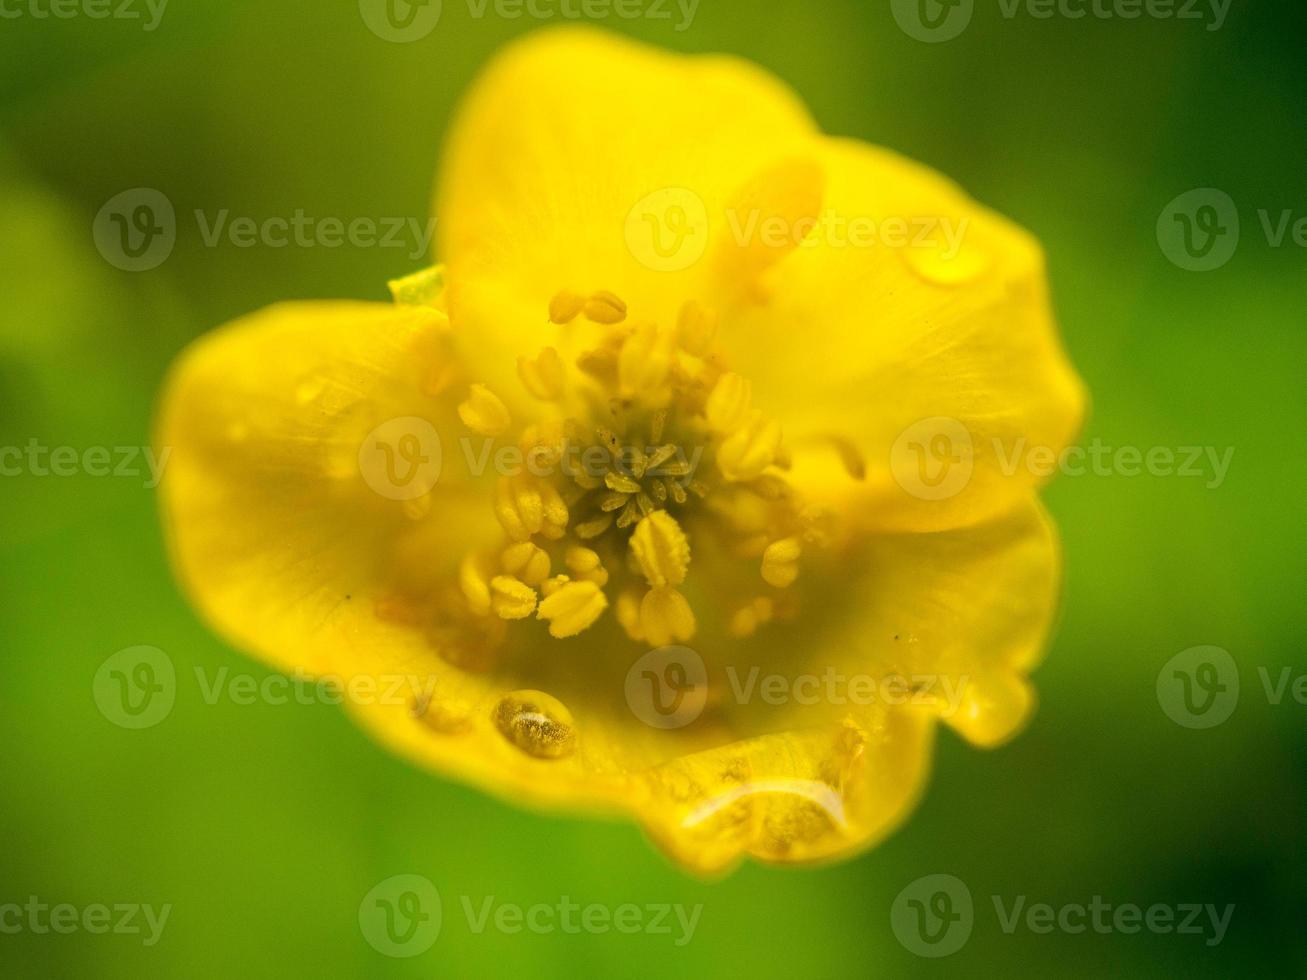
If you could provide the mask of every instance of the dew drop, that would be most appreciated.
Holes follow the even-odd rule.
[[[305,405],[314,401],[321,396],[326,386],[326,377],[319,375],[308,375],[301,379],[295,388],[294,394],[298,404]]]
[[[436,700],[428,693],[424,693],[415,698],[410,708],[410,716],[427,727],[441,734],[457,734],[468,730],[471,725],[471,716],[463,706]]]
[[[492,716],[495,725],[506,738],[523,751],[538,758],[559,758],[570,754],[575,748],[575,733],[573,720],[567,708],[555,698],[540,691],[522,690],[504,695],[496,704]]]
[[[964,238],[961,242],[950,245],[940,242],[931,244],[907,246],[899,250],[906,263],[919,277],[932,284],[943,286],[963,285],[976,279],[986,271],[990,264],[990,257],[983,248]]]

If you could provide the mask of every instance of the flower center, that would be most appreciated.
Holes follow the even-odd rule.
[[[615,294],[559,292],[549,304],[550,322],[577,330],[588,340],[570,366],[553,346],[518,358],[518,378],[526,393],[542,406],[539,416],[517,428],[503,398],[483,385],[473,384],[457,410],[464,425],[489,438],[514,433],[525,464],[521,472],[498,478],[492,507],[507,540],[500,548],[465,555],[458,580],[466,613],[479,620],[541,620],[553,638],[566,639],[587,630],[611,607],[630,640],[656,647],[693,638],[700,622],[687,594],[707,597],[715,609],[726,609],[725,628],[735,636],[747,636],[776,613],[776,593],[795,582],[804,545],[820,541],[819,521],[799,506],[782,474],[787,464],[779,424],[753,407],[750,382],[727,370],[715,340],[717,316],[694,301],[684,304],[674,325],[633,320],[625,302]],[[695,583],[691,553],[711,555],[712,570]],[[723,562],[754,569],[748,576],[717,574]]]

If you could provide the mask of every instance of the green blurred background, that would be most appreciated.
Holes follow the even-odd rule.
[[[1095,400],[1085,439],[1139,447],[1234,446],[1233,466],[1219,488],[1197,478],[1088,475],[1057,480],[1047,498],[1064,534],[1068,565],[1065,614],[1037,683],[1042,705],[1025,735],[997,752],[976,751],[942,728],[934,774],[916,816],[882,846],[843,865],[798,871],[748,865],[720,883],[697,882],[669,865],[632,826],[534,815],[416,770],[378,748],[331,706],[209,704],[186,682],[166,722],[139,732],[107,723],[90,695],[97,667],[115,650],[143,643],[165,649],[185,679],[195,670],[267,673],[208,634],[179,596],[164,562],[153,494],[137,478],[0,478],[0,732],[6,746],[0,795],[0,901],[174,904],[158,945],[127,935],[0,935],[0,976],[147,977],[714,975],[755,976],[923,975],[1032,970],[1068,976],[1307,975],[1307,705],[1267,699],[1257,670],[1305,672],[1303,519],[1307,252],[1289,242],[1274,248],[1260,228],[1258,209],[1307,217],[1307,15],[1301,2],[1235,2],[1220,31],[1193,20],[1004,17],[998,0],[977,0],[971,26],[948,43],[924,44],[898,28],[887,0],[703,0],[686,31],[672,21],[607,19],[608,26],[676,50],[736,52],[771,68],[803,95],[825,130],[886,144],[953,175],[976,197],[1033,229],[1046,245],[1064,339]],[[169,6],[153,32],[134,20],[0,19],[0,445],[146,445],[155,393],[169,361],[188,340],[235,315],[290,297],[385,298],[385,278],[417,267],[406,249],[206,247],[190,213],[228,208],[233,215],[426,216],[433,169],[454,100],[498,45],[540,23],[471,14],[465,0],[446,0],[440,25],[420,43],[393,44],[370,32],[353,0],[189,0]],[[518,903],[703,903],[698,931],[680,948],[667,936],[473,933],[455,905],[460,894]],[[1235,903],[1231,928],[1219,946],[1190,935],[1003,932],[988,896],[1032,902]],[[446,897],[444,932],[428,953],[406,960],[382,958],[359,935],[358,902],[378,880],[407,871],[427,875]],[[894,938],[889,906],[910,881],[938,871],[959,876],[977,900],[975,929],[962,951],[939,961],[918,958]],[[105,201],[134,187],[159,188],[177,207],[180,231],[172,257],[151,272],[124,273],[100,258],[90,228]],[[1200,643],[1227,648],[1239,664],[1243,694],[1230,721],[1205,731],[1180,727],[1160,709],[1155,679],[1171,656]],[[1244,233],[1231,261],[1211,273],[1182,271],[1159,248],[1154,225],[1173,197],[1198,187],[1219,187],[1237,203]]]

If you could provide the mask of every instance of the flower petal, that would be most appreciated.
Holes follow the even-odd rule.
[[[198,340],[176,363],[162,400],[156,443],[168,459],[160,489],[174,565],[185,588],[212,624],[235,643],[283,667],[322,673],[339,670],[352,651],[386,626],[375,607],[393,600],[397,589],[419,594],[439,574],[451,576],[469,541],[497,540],[498,530],[481,496],[467,493],[467,481],[453,466],[441,473],[440,442],[454,427],[456,391],[437,393],[441,367],[451,365],[446,317],[432,308],[345,303],[281,304],[233,323]]]
[[[773,207],[784,214],[809,207],[815,169],[802,161],[815,130],[804,108],[782,84],[752,64],[726,56],[688,57],[666,53],[592,29],[572,27],[537,32],[502,52],[472,89],[454,123],[437,189],[438,252],[450,270],[450,311],[455,324],[510,354],[532,353],[544,342],[549,301],[562,290],[616,292],[641,316],[670,324],[684,299],[704,294],[722,271],[708,250],[725,232],[725,208],[742,194],[765,201],[770,187]]]
[[[878,676],[907,679],[912,702],[930,703],[942,719],[977,745],[994,746],[1017,734],[1033,709],[1034,695],[1026,677],[1041,659],[1060,603],[1062,558],[1054,526],[1040,504],[1030,499],[998,520],[946,532],[893,534],[874,537],[849,583],[849,593],[857,599],[846,612],[847,663]]]
[[[981,522],[1017,504],[1052,471],[1047,461],[1074,439],[1083,415],[1084,393],[1061,348],[1050,310],[1042,252],[1030,235],[970,200],[945,178],[882,149],[831,138],[822,153],[828,188],[822,220],[800,246],[764,278],[766,301],[723,317],[722,337],[734,369],[753,382],[756,405],[782,421],[794,458],[793,481],[811,500],[835,504],[859,526],[870,530],[933,530]]]

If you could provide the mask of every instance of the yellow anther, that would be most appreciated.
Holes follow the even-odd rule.
[[[610,490],[625,494],[639,493],[641,489],[641,484],[635,480],[617,471],[613,470],[605,474],[604,480],[605,484]]]
[[[717,466],[727,480],[735,482],[751,480],[759,476],[773,463],[780,448],[782,432],[779,423],[766,417],[760,412],[754,411],[747,423],[726,439],[717,451]]]
[[[742,638],[753,635],[759,626],[771,620],[774,613],[774,606],[770,598],[764,597],[759,597],[735,611],[730,620],[728,628],[732,635]]]
[[[549,621],[548,633],[556,638],[564,638],[577,635],[595,622],[607,606],[607,597],[594,582],[580,582],[572,581],[561,586],[539,604],[536,617]]]
[[[459,417],[467,427],[484,436],[491,437],[498,436],[508,428],[511,422],[511,417],[507,408],[499,397],[482,384],[472,384],[467,398],[458,407]]]
[[[582,372],[605,386],[610,386],[616,383],[618,368],[618,354],[615,350],[605,347],[581,352],[576,361],[576,365]]]
[[[454,362],[441,361],[432,364],[421,383],[421,392],[430,397],[439,397],[460,382],[462,377],[461,366]]]
[[[529,393],[537,399],[548,402],[557,401],[562,395],[565,385],[565,372],[563,363],[556,349],[546,346],[535,359],[519,356],[517,363],[518,376]]]
[[[679,585],[684,581],[690,560],[690,548],[687,538],[675,519],[664,510],[658,510],[643,518],[637,526],[630,539],[630,549],[649,585],[654,588]]]
[[[641,595],[633,590],[626,590],[619,595],[616,603],[615,614],[619,623],[630,639],[636,642],[643,642],[644,634],[640,624],[641,608]]]
[[[539,586],[549,575],[551,564],[549,555],[540,547],[529,541],[521,541],[506,548],[501,556],[501,563],[507,573],[516,577],[526,584],[533,587]]]
[[[558,540],[565,532],[569,516],[566,506],[557,490],[549,483],[538,481],[525,473],[514,477],[502,477],[497,484],[494,508],[496,517],[508,535],[516,541],[524,542],[537,533],[549,540]]]
[[[601,588],[607,584],[610,575],[602,565],[599,555],[591,549],[578,546],[574,546],[567,551],[564,557],[565,564],[576,580],[592,582]]]
[[[519,478],[501,477],[496,487],[495,513],[501,525],[511,538],[518,541],[525,541],[540,530],[543,523],[543,505],[539,492],[529,481]]]
[[[489,562],[483,554],[467,554],[461,563],[459,571],[459,586],[472,611],[480,615],[488,614],[491,606],[490,583],[492,573]]]
[[[693,356],[702,357],[707,353],[716,335],[718,323],[717,315],[712,311],[705,308],[695,301],[688,301],[681,308],[678,318],[678,337],[681,347]]]
[[[801,544],[797,538],[791,537],[774,542],[767,547],[762,556],[761,571],[762,578],[769,584],[777,588],[785,588],[794,582],[799,573],[798,560],[801,554]]]
[[[627,307],[625,302],[611,292],[603,291],[598,291],[585,301],[583,309],[585,316],[593,322],[609,325],[620,323],[627,317]]]
[[[705,414],[710,427],[718,433],[727,434],[737,431],[749,421],[752,398],[752,387],[749,381],[737,374],[729,372],[721,376],[707,400]]]
[[[568,290],[562,290],[551,299],[549,306],[549,318],[552,323],[562,325],[570,322],[580,313],[586,302],[585,298],[579,294]]]
[[[568,507],[557,489],[552,483],[544,482],[538,487],[543,510],[543,524],[540,530],[541,535],[549,540],[557,540],[564,536],[570,519]]]
[[[620,392],[625,397],[661,395],[673,363],[676,339],[675,331],[655,324],[641,324],[623,344],[618,361],[618,375]]]
[[[512,620],[525,618],[535,611],[537,604],[537,595],[535,590],[512,576],[500,575],[493,578],[490,584],[491,608],[501,619]]]
[[[540,589],[541,593],[547,597],[551,596],[569,582],[570,578],[565,574],[559,574],[547,579],[541,584]]]
[[[684,642],[692,638],[696,627],[695,617],[685,597],[674,588],[655,588],[646,593],[641,603],[640,614],[640,628],[647,643],[655,647],[663,646],[675,640]]]
[[[576,525],[574,532],[581,540],[591,540],[598,537],[610,528],[614,522],[613,514],[609,513],[604,513],[592,519]]]

